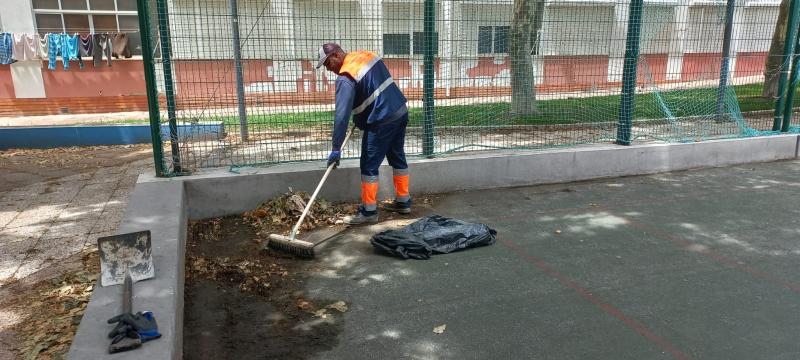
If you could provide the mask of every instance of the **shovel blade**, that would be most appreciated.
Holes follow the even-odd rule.
[[[150,230],[97,238],[100,255],[101,267],[101,286],[109,286],[119,284],[123,284],[127,270],[130,274],[132,280],[135,282],[155,277],[152,256],[151,237]]]

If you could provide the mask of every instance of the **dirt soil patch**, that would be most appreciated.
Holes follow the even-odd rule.
[[[191,223],[187,242],[184,333],[184,358],[189,359],[229,358],[234,359],[268,358],[299,359],[331,348],[338,342],[337,337],[342,328],[341,313],[347,310],[347,304],[335,299],[311,299],[303,292],[308,275],[317,270],[313,261],[305,261],[286,254],[261,248],[267,237],[262,227],[246,223],[241,215]]]
[[[343,315],[352,305],[338,299],[310,298],[305,292],[305,285],[310,276],[321,270],[319,262],[297,258],[292,255],[263,248],[270,233],[287,234],[303,210],[309,194],[291,191],[267,202],[257,208],[240,215],[190,222],[187,239],[185,296],[184,300],[184,358],[189,359],[302,359],[334,347],[343,328]],[[339,224],[343,215],[355,213],[357,204],[333,204],[319,199],[312,208],[307,225],[303,226],[304,233]],[[431,196],[421,196],[416,199],[421,207],[428,207],[435,199]]]

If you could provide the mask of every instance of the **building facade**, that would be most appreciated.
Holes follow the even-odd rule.
[[[244,88],[248,104],[270,105],[331,102],[335,78],[325,71],[312,68],[321,42],[337,41],[346,49],[368,49],[382,55],[402,90],[413,99],[421,96],[423,76],[423,1],[399,0],[238,0],[238,15]],[[145,86],[134,0],[5,0],[0,11],[0,26],[3,32],[28,33],[66,32],[70,33],[129,32],[134,53],[132,58],[113,60],[111,65],[48,69],[48,60],[20,61],[10,65],[0,65],[0,115],[25,115],[146,110]],[[622,79],[629,1],[587,0],[549,0],[545,3],[541,29],[531,35],[530,50],[538,92],[571,92],[618,86]],[[513,0],[438,0],[436,8],[435,96],[443,98],[510,94],[510,60],[508,54]],[[230,0],[164,0],[169,10],[172,74],[177,105],[184,108],[208,106],[211,102],[229,103],[237,97]],[[699,81],[719,77],[726,2],[699,0],[648,0],[643,11],[640,80],[658,83]],[[735,11],[730,70],[733,79],[761,76],[777,18],[779,1],[752,0],[739,2]],[[163,67],[157,66],[163,91]]]

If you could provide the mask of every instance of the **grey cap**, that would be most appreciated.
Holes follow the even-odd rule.
[[[320,68],[324,63],[330,55],[337,51],[342,51],[341,47],[337,43],[329,42],[331,43],[326,43],[322,45],[319,49],[319,58],[317,63],[316,68]]]

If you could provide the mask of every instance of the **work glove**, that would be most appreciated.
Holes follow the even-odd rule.
[[[331,164],[335,164],[334,168],[338,167],[340,160],[341,156],[340,151],[331,151],[331,152],[328,157],[327,166],[330,168]]]
[[[118,315],[108,320],[109,324],[117,324],[113,330],[107,336],[113,339],[112,344],[117,342],[126,337],[134,338],[138,335],[143,343],[144,342],[162,337],[158,331],[157,324],[152,312],[137,312],[136,314],[126,313]]]

